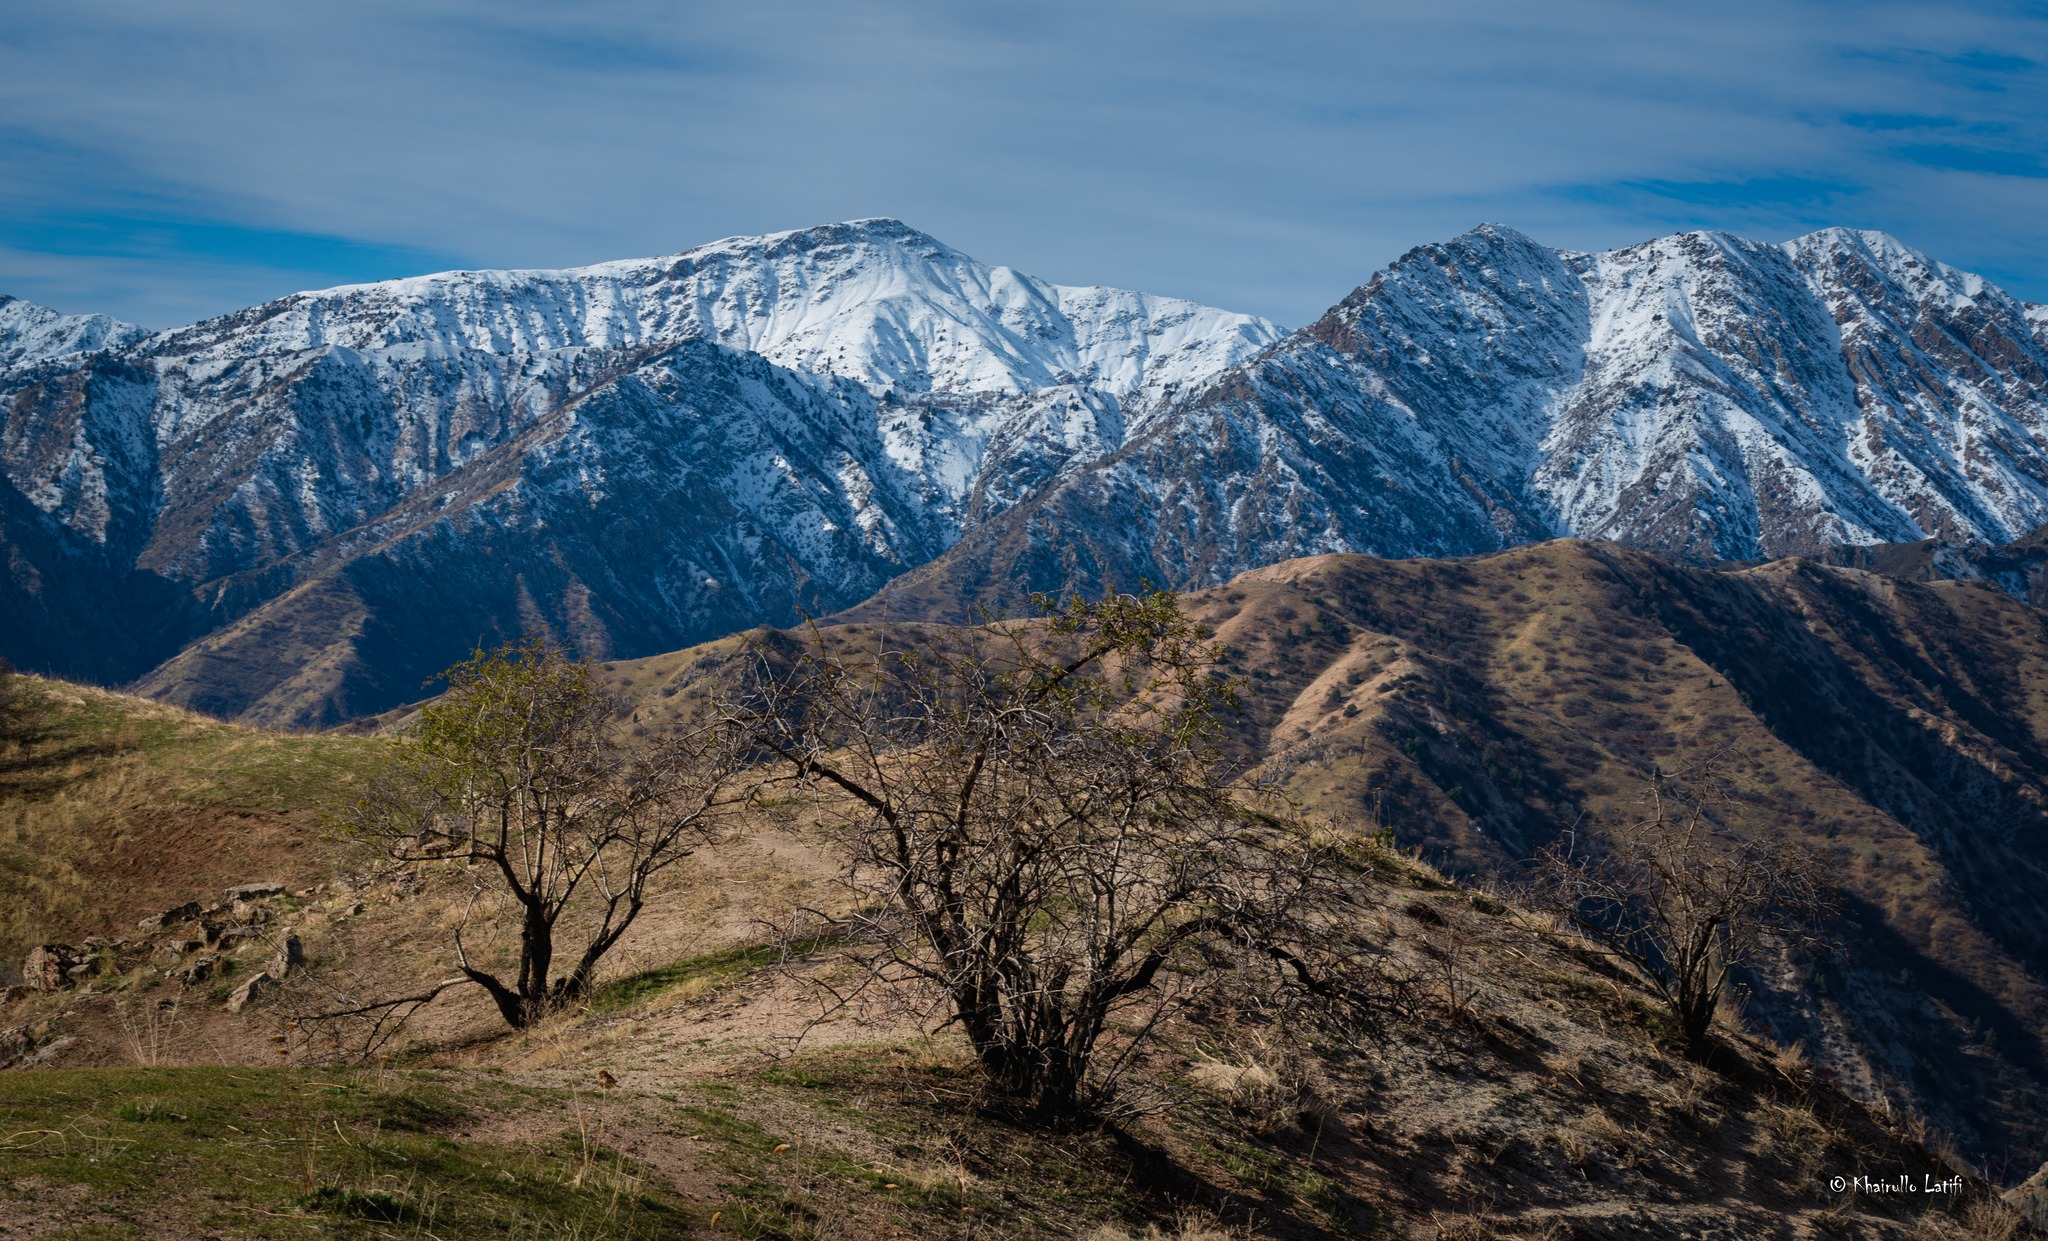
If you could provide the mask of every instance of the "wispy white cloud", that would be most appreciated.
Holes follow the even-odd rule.
[[[2048,15],[2038,5],[1741,0],[1687,7],[1615,1],[1263,4],[1246,0],[808,3],[575,5],[524,0],[365,0],[346,6],[280,5],[252,0],[82,0],[9,16],[0,51],[0,290],[159,323],[198,317],[301,287],[450,265],[549,266],[671,251],[717,237],[879,213],[899,216],[978,256],[1058,280],[1116,283],[1203,298],[1300,324],[1407,247],[1495,218],[1562,246],[1603,247],[1686,226],[1782,235],[1832,223],[1879,228],[2048,299]]]

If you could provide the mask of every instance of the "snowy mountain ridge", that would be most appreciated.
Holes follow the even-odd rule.
[[[403,345],[510,355],[709,339],[794,369],[853,378],[873,391],[1011,393],[1078,383],[1145,406],[1169,389],[1223,369],[1281,335],[1266,321],[1177,299],[1109,288],[1056,286],[1003,267],[989,267],[894,219],[876,218],[752,237],[732,237],[669,256],[557,270],[458,271],[305,293],[164,335],[162,352],[221,359],[331,347],[373,352]]]
[[[119,617],[136,589],[174,600],[98,646],[127,655],[90,675],[125,681],[201,641],[198,654],[312,593],[325,616],[348,615],[371,564],[407,564],[378,587],[472,552],[464,537],[516,542],[563,573],[559,597],[535,599],[531,565],[493,558],[504,573],[450,613],[485,617],[460,640],[538,623],[594,649],[708,636],[802,607],[841,607],[946,548],[966,524],[1016,502],[1073,460],[1106,454],[1173,391],[1248,357],[1282,334],[1257,318],[1123,290],[1056,286],[976,261],[894,220],[866,220],[708,245],[676,255],[553,272],[459,272],[305,293],[165,333],[101,328],[100,349],[80,352],[88,324],[59,340],[51,314],[15,313],[42,333],[0,375],[0,489],[18,581],[15,657],[62,668],[80,644],[36,593],[61,578]],[[249,691],[164,687],[166,695],[236,715],[278,687]],[[299,675],[289,660],[259,677],[292,684]],[[660,530],[637,527],[652,512],[670,519]]]
[[[148,335],[147,330],[100,314],[65,315],[33,303],[0,293],[0,371],[71,354],[126,346]]]
[[[477,641],[542,630],[598,655],[636,655],[860,602],[919,616],[1014,604],[1028,590],[1139,582],[1192,587],[1304,553],[1459,556],[1566,534],[1616,540],[1694,560],[1733,560],[1920,539],[1999,546],[2048,521],[2048,313],[1880,234],[1829,229],[1779,245],[1691,232],[1602,253],[1560,252],[1497,224],[1410,251],[1300,332],[1177,299],[1048,283],[978,262],[897,221],[876,219],[718,242],[674,255],[559,271],[457,272],[306,293],[165,333],[0,302],[0,551],[13,589],[0,615],[0,654],[266,723],[321,724],[392,705]]]
[[[236,571],[352,526],[536,422],[632,356],[690,339],[709,339],[819,378],[850,377],[890,403],[929,406],[922,419],[896,418],[885,449],[958,519],[991,441],[1031,441],[1046,417],[1046,388],[1074,389],[1053,403],[1088,408],[1092,424],[1056,430],[1057,460],[1115,447],[1127,422],[1179,386],[1243,359],[1281,334],[1260,319],[1124,290],[1058,287],[979,263],[894,220],[866,220],[756,238],[731,238],[673,256],[560,271],[456,272],[306,293],[137,341],[134,328],[108,337],[106,345],[147,370],[147,415],[131,400],[100,435],[164,462],[164,510],[133,519],[181,529],[195,519],[181,498],[208,506],[212,525],[203,540],[151,547],[144,558],[182,577]],[[19,456],[5,463],[22,493],[96,542],[110,538],[103,451],[79,441],[67,455],[40,454],[41,475],[25,474]],[[228,460],[183,446],[219,437],[242,445]],[[249,495],[222,494],[224,464]]]
[[[1685,233],[1595,255],[1554,250],[1504,226],[1490,225],[1404,255],[1309,326],[1188,395],[1108,457],[1072,465],[1028,507],[975,528],[946,555],[886,588],[872,610],[952,614],[965,603],[1002,604],[1025,590],[1149,581],[1196,587],[1290,557],[1345,550],[1397,557],[1469,555],[1560,535],[1614,540],[1697,561],[1747,560],[1925,538],[1995,548],[2048,522],[2048,316],[1976,276],[1939,263],[1885,235],[1830,228],[1777,246],[1717,233]]]

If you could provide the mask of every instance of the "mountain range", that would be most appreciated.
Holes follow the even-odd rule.
[[[1991,576],[2026,589],[2025,535],[2048,521],[2048,312],[1878,234],[1829,229],[1779,245],[1693,232],[1596,255],[1556,250],[1495,224],[1409,252],[1300,331],[1170,297],[1053,285],[976,261],[897,221],[876,219],[714,243],[675,255],[565,271],[459,272],[302,294],[168,332],[0,301],[0,652],[16,662],[275,727],[324,726],[401,704],[475,643],[541,630],[601,658],[637,657],[806,613],[954,617],[975,606],[1015,608],[1030,591],[1146,582],[1196,588],[1301,554],[1457,557],[1565,535],[1610,540],[1700,563],[1846,554],[1933,539],[1940,575]]]

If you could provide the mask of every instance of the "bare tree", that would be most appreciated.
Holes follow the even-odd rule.
[[[1049,1120],[1100,1107],[1160,1021],[1219,978],[1251,966],[1330,997],[1345,994],[1327,930],[1346,897],[1337,852],[1301,822],[1233,788],[1218,751],[1218,714],[1234,700],[1215,668],[1218,652],[1168,593],[1067,604],[1046,621],[911,631],[907,647],[861,656],[833,655],[822,631],[788,671],[766,677],[758,698],[733,716],[797,778],[830,795],[854,913],[837,920],[864,968],[847,998],[876,984],[920,987],[964,1030],[988,1082],[1030,1113]]]
[[[589,666],[544,643],[529,641],[481,653],[449,670],[447,694],[423,709],[389,772],[355,808],[346,827],[404,867],[460,862],[477,876],[462,920],[452,935],[460,975],[411,996],[353,1006],[353,1015],[388,1024],[461,980],[484,987],[509,1025],[523,1028],[554,1006],[587,994],[600,961],[642,913],[653,879],[723,830],[726,809],[745,796],[736,779],[743,761],[737,732],[720,721],[676,732],[644,748],[628,748],[616,723],[622,707]],[[520,919],[516,966],[503,976],[474,957],[463,937],[477,899],[492,891],[509,898]]]
[[[1820,931],[1836,900],[1819,858],[1807,850],[1782,842],[1736,836],[1714,820],[1715,796],[1693,790],[1713,787],[1721,755],[1676,776],[1658,770],[1646,779],[1642,793],[1647,814],[1587,848],[1573,831],[1538,856],[1536,894],[1571,921],[1596,946],[1639,970],[1669,1009],[1690,1057],[1702,1060],[1710,1049],[1709,1030],[1732,973],[1771,945],[1821,947]]]

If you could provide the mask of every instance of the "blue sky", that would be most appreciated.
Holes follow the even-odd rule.
[[[277,4],[276,0],[68,0],[64,5],[7,4],[0,25],[0,292],[165,327],[302,289],[453,267],[560,266],[670,252],[716,238],[870,215],[895,215],[980,258],[1061,282],[1114,284],[1194,297],[1301,325],[1411,246],[1500,220],[1554,245],[1605,248],[1684,228],[1717,227],[1773,241],[1831,223],[1884,230],[2032,300],[2048,301],[2048,3],[1595,2],[1270,3],[903,0],[881,3],[531,3],[526,0],[356,0],[346,5]]]

